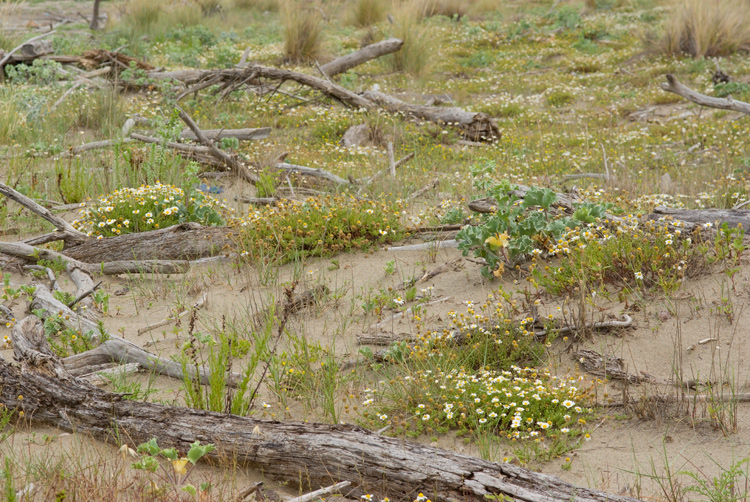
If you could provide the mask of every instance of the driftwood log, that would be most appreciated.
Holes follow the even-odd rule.
[[[665,91],[676,94],[697,104],[702,106],[740,112],[746,114],[750,114],[750,104],[742,101],[735,100],[730,97],[726,98],[717,98],[699,93],[693,90],[681,83],[671,74],[666,75],[667,82],[661,84],[661,88]]]
[[[648,215],[648,220],[657,220],[666,217],[670,217],[675,220],[700,224],[708,223],[721,225],[725,223],[732,228],[741,225],[746,234],[750,232],[750,210],[716,209],[699,209],[695,210],[681,209],[676,209],[659,206],[654,209],[652,213]]]
[[[441,107],[409,104],[389,95],[376,91],[366,91],[362,96],[369,101],[392,113],[401,113],[439,124],[446,125],[451,124],[457,127],[465,138],[472,141],[492,141],[500,137],[500,133],[498,127],[487,114],[481,113],[469,112],[457,107]]]
[[[202,131],[208,139],[215,141],[222,138],[235,138],[240,141],[265,139],[270,135],[271,127],[265,127],[263,128],[229,129],[208,129]],[[187,140],[197,141],[198,137],[189,129],[180,132],[180,139]]]
[[[391,38],[367,46],[359,50],[336,59],[320,67],[321,70],[326,76],[331,77],[347,71],[366,62],[384,55],[396,52],[403,46],[403,41],[395,38]]]
[[[468,204],[469,209],[475,212],[482,213],[493,213],[497,211],[497,201],[491,197],[472,200]],[[574,193],[560,193],[556,193],[557,199],[552,204],[553,207],[558,207],[569,212],[574,212],[574,204],[582,202],[578,196]],[[525,197],[526,193],[530,190],[530,187],[523,185],[518,185],[516,189],[510,191],[509,194],[513,195],[521,199]]]
[[[204,227],[197,223],[185,223],[154,231],[117,236],[99,240],[92,240],[65,250],[65,256],[87,263],[98,263],[104,261],[135,260],[192,260],[216,255],[233,245],[233,231],[226,227]]]
[[[109,393],[71,376],[50,350],[39,320],[31,315],[18,323],[12,331],[15,358],[20,365],[13,365],[0,358],[0,401],[7,409],[21,411],[33,421],[111,441],[116,438],[133,446],[154,438],[164,447],[172,446],[186,452],[191,442],[214,443],[218,448],[210,456],[234,459],[240,463],[307,489],[330,485],[332,481],[348,481],[352,483],[351,497],[374,492],[398,500],[412,500],[420,490],[438,501],[482,501],[486,495],[501,494],[529,502],[577,501],[604,502],[631,502],[635,499],[574,486],[552,476],[533,472],[508,463],[496,463],[400,439],[384,437],[356,426],[264,421],[232,415],[125,400],[121,395]]]

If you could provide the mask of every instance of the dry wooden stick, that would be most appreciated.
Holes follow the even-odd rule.
[[[419,197],[430,190],[438,186],[439,182],[440,182],[439,178],[435,178],[435,179],[412,194],[406,200],[413,200]]]
[[[745,114],[750,114],[750,104],[742,101],[735,100],[731,98],[718,98],[709,96],[699,93],[680,83],[673,74],[666,74],[667,83],[660,84],[662,89],[668,92],[674,93],[699,105],[714,108],[735,111]]]
[[[391,167],[389,164],[389,167],[378,172],[369,177],[357,180],[357,183],[366,186],[370,184],[377,179],[386,173],[391,172]],[[416,155],[413,153],[409,153],[404,157],[400,159],[393,164],[393,170],[397,169],[410,160]]]
[[[315,500],[323,495],[334,492],[351,485],[351,482],[347,481],[344,481],[339,483],[323,488],[289,500],[286,502],[309,502]]]
[[[50,211],[37,203],[30,198],[20,193],[11,187],[7,185],[0,183],[0,194],[22,205],[34,213],[40,216],[55,226],[60,232],[64,234],[73,241],[82,242],[90,239],[86,235],[73,227],[70,223],[55,215]]]
[[[188,314],[205,306],[207,299],[207,293],[204,293],[198,301],[189,309],[187,309],[173,316],[170,316],[165,319],[147,327],[141,328],[137,331],[137,337],[160,327],[174,322]]]
[[[217,148],[205,135],[201,129],[197,125],[190,116],[179,107],[177,107],[180,117],[196,136],[202,144],[209,148],[210,153],[238,174],[242,178],[254,184],[259,182],[260,178],[248,170],[246,166],[242,164],[237,157],[226,153]]]

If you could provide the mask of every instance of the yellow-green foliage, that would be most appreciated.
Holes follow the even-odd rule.
[[[435,45],[436,41],[429,27],[424,24],[424,18],[430,11],[430,2],[422,0],[407,0],[403,2],[395,0],[392,5],[394,19],[393,36],[404,41],[402,48],[390,57],[392,69],[396,71],[404,71],[417,76],[425,74],[429,71],[431,63],[431,57],[436,51]]]
[[[675,13],[667,21],[665,33],[661,43],[663,52],[674,55],[689,55],[695,57],[712,57],[726,55],[741,50],[750,50],[750,0],[683,0],[677,5]]]
[[[251,211],[247,219],[243,221],[239,245],[244,249],[241,255],[256,259],[288,261],[297,257],[327,255],[352,249],[367,249],[374,243],[388,243],[403,237],[404,233],[400,220],[400,207],[342,196],[327,196],[321,199],[309,199],[303,203],[288,201],[279,202],[273,207],[269,206]]]
[[[280,0],[281,19],[284,37],[285,59],[291,62],[305,62],[318,60],[322,55],[322,20],[320,11],[308,2],[303,2],[299,0]]]

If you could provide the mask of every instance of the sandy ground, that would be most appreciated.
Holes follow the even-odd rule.
[[[683,380],[720,381],[728,377],[739,394],[747,390],[748,331],[744,306],[747,301],[749,267],[745,265],[735,277],[735,288],[728,288],[724,273],[705,276],[691,282],[670,299],[646,299],[647,309],[627,312],[635,319],[631,328],[598,335],[578,346],[621,357],[629,373],[645,373],[666,382],[682,367]],[[644,406],[642,410],[614,408],[600,412],[593,423],[592,440],[569,454],[572,462],[571,470],[563,470],[564,458],[531,467],[580,485],[646,497],[660,495],[658,486],[645,475],[664,473],[665,458],[674,472],[687,469],[712,476],[748,454],[750,406],[740,403],[737,410],[737,432],[725,434],[709,424],[710,407],[700,402],[686,410],[674,410],[665,405]],[[176,354],[185,338],[185,326],[181,326],[181,337],[175,341],[172,324],[137,337],[136,330],[167,317],[177,303],[190,305],[206,292],[209,304],[199,314],[203,322],[262,310],[272,296],[278,297],[280,290],[277,285],[262,286],[255,269],[221,264],[194,270],[184,276],[143,279],[106,278],[106,291],[126,293],[110,298],[110,315],[103,319],[107,328],[163,356]],[[298,334],[326,346],[335,346],[337,355],[346,360],[357,356],[356,336],[377,320],[364,315],[359,297],[371,289],[397,285],[400,280],[461,257],[456,248],[437,251],[394,251],[385,249],[373,252],[335,256],[340,268],[330,271],[332,259],[312,260],[305,265],[303,288],[325,283],[337,297],[296,314],[289,327]],[[444,326],[448,310],[462,311],[466,300],[478,302],[502,283],[480,280],[479,265],[463,260],[459,269],[439,275],[427,284],[433,287],[433,298],[449,298],[428,308],[427,326]],[[55,448],[89,440],[38,427],[22,430],[0,446],[0,452],[26,447],[32,453],[34,442],[27,438],[46,434],[55,438]],[[551,365],[560,374],[574,372],[575,362],[562,343],[553,345]],[[181,382],[158,376],[153,382],[158,399],[178,399]],[[635,397],[658,394],[676,395],[675,387],[668,385],[629,385],[626,392]],[[477,455],[477,447],[460,438],[446,437],[439,439],[438,446]],[[625,306],[600,300],[595,317],[620,316]],[[735,312],[732,322],[715,308],[722,296],[731,298]],[[623,385],[610,382],[605,391],[613,402],[621,399]],[[541,314],[554,311],[561,301],[556,298],[543,298]],[[414,327],[403,321],[392,325],[393,333],[410,333]],[[293,408],[289,411],[293,419],[317,419],[313,416]],[[280,271],[278,285],[295,272],[289,265]],[[389,260],[396,260],[396,273],[387,276],[383,268]],[[507,291],[517,287],[510,278],[501,284]],[[260,477],[259,473],[243,473],[248,483]],[[12,358],[12,353],[6,349],[0,353],[6,360]],[[13,283],[28,280],[14,274]],[[141,375],[145,387],[150,377]]]

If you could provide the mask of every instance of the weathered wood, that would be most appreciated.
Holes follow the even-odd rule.
[[[170,261],[157,259],[136,261],[132,260],[126,260],[97,263],[85,263],[63,254],[47,249],[34,247],[22,242],[0,242],[0,253],[35,262],[41,259],[56,261],[60,260],[64,263],[81,269],[91,274],[116,275],[128,273],[162,273],[167,274],[182,273],[188,269],[190,264],[186,261],[174,260]]]
[[[100,4],[101,0],[95,0],[94,3],[92,20],[89,26],[90,30],[98,30],[100,27],[99,22],[100,14],[99,16],[100,8]]]
[[[306,167],[288,163],[281,162],[274,165],[274,169],[282,170],[286,172],[299,174],[314,177],[321,178],[339,185],[344,185],[349,184],[349,181],[322,169]]]
[[[685,209],[676,209],[660,206],[653,209],[653,213],[648,215],[648,220],[657,220],[666,217],[670,217],[675,220],[701,224],[709,223],[712,225],[717,224],[721,225],[725,223],[732,228],[741,225],[746,234],[750,232],[750,210],[700,209],[693,210]]]
[[[440,107],[409,104],[389,95],[376,91],[367,91],[362,95],[367,100],[374,103],[392,113],[402,113],[443,125],[452,124],[458,127],[464,137],[472,141],[492,141],[500,137],[500,133],[498,127],[487,114],[482,113],[468,112],[458,107]]]
[[[10,62],[31,60],[51,52],[51,43],[36,43],[37,41],[56,33],[56,29],[32,38],[26,41],[14,48],[3,56],[0,60],[0,77],[4,76],[4,66]],[[13,57],[18,53],[18,57]]]
[[[222,138],[235,138],[242,141],[266,139],[270,135],[271,127],[265,127],[263,128],[229,129],[210,129],[202,131],[208,139],[215,141]],[[180,132],[180,139],[198,141],[197,135],[188,129]]]
[[[103,261],[138,260],[191,260],[218,255],[224,250],[233,247],[234,231],[226,227],[204,227],[197,223],[183,223],[166,228],[147,232],[129,234],[89,241],[85,243],[65,250],[65,256],[87,263],[97,263]]]
[[[398,51],[403,45],[403,41],[395,38],[391,38],[367,46],[359,50],[336,59],[320,67],[321,71],[329,77],[332,77],[373,59]]]
[[[85,367],[111,362],[120,363],[138,363],[144,368],[172,378],[183,379],[182,365],[168,359],[161,358],[144,350],[139,346],[125,339],[110,333],[99,323],[86,318],[73,311],[54,297],[48,289],[41,285],[37,286],[31,306],[32,310],[39,309],[45,312],[45,317],[54,314],[62,315],[66,320],[66,324],[82,333],[92,332],[92,339],[99,340],[102,334],[107,339],[103,344],[91,350],[64,359],[65,365],[73,371],[80,371]],[[238,385],[242,377],[236,373],[226,375],[228,385],[233,386]],[[209,371],[199,366],[200,383],[209,385]],[[195,378],[195,367],[188,365],[187,372],[191,379]]]
[[[702,106],[740,112],[746,114],[750,114],[750,104],[742,101],[735,100],[730,97],[726,98],[718,98],[705,95],[697,92],[679,82],[673,74],[666,74],[667,83],[661,83],[661,88],[667,92],[671,92]]]
[[[70,223],[55,215],[49,210],[40,205],[30,198],[24,195],[7,185],[0,183],[0,194],[20,204],[49,222],[56,227],[59,231],[64,233],[70,237],[68,239],[82,242],[90,239],[87,236],[73,227]]]
[[[476,199],[469,202],[468,206],[470,210],[480,213],[493,213],[497,211],[497,201],[491,197]],[[559,193],[558,191],[556,200],[552,204],[553,207],[559,207],[569,212],[574,212],[574,204],[582,202],[574,193]],[[531,188],[524,185],[518,185],[516,189],[509,191],[508,193],[522,199]]]
[[[242,163],[236,155],[232,155],[217,148],[207,136],[203,132],[186,112],[177,106],[180,117],[195,135],[200,143],[207,147],[211,155],[231,169],[239,176],[249,182],[254,184],[259,182],[260,178],[248,169],[246,165]]]
[[[22,411],[32,421],[110,441],[116,437],[133,446],[154,438],[162,447],[175,447],[185,452],[195,440],[218,446],[210,457],[231,458],[248,467],[260,469],[272,476],[309,489],[330,485],[332,481],[352,483],[354,497],[369,493],[378,493],[396,500],[412,500],[415,492],[429,493],[435,501],[482,501],[486,495],[503,494],[520,501],[539,502],[575,501],[584,502],[635,502],[632,498],[614,495],[572,485],[552,476],[531,471],[509,463],[497,463],[396,438],[385,437],[356,426],[290,422],[273,422],[220,413],[171,407],[159,404],[130,401],[71,377],[46,346],[42,326],[35,317],[29,317],[18,323],[12,331],[16,359],[20,361],[22,370],[0,359],[0,401],[7,409]],[[31,344],[22,342],[27,336],[36,342]]]

